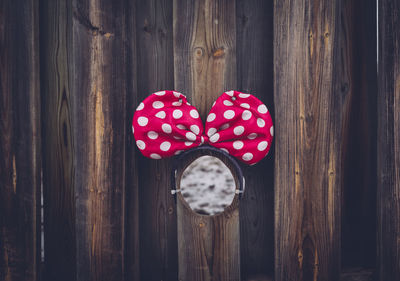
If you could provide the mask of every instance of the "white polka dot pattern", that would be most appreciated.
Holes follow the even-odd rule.
[[[194,142],[186,141],[185,144],[187,146],[191,146],[193,143]]]
[[[227,91],[218,98],[213,108],[212,107],[208,116],[212,116],[212,121],[207,120],[205,127],[205,132],[212,128],[212,134],[218,134],[218,140],[213,143],[212,135],[208,134],[210,143],[214,146],[221,149],[223,148],[227,150],[229,154],[243,161],[248,164],[255,164],[265,157],[266,153],[270,148],[273,135],[272,120],[266,106],[259,100],[253,96],[248,94],[235,91]],[[262,143],[259,147],[263,149],[262,151],[258,150],[258,143]],[[233,111],[233,114],[225,112],[229,111]],[[225,118],[233,116],[231,119]],[[219,128],[217,131],[215,128]]]
[[[136,143],[138,147],[140,150],[144,150],[146,146],[144,142],[141,140],[137,140]]]
[[[240,93],[237,95],[241,98],[247,98],[251,95],[248,94]]]
[[[138,120],[138,124],[141,126],[146,126],[148,123],[148,118],[146,117],[139,117]]]
[[[249,153],[245,153],[242,157],[243,160],[245,161],[249,161],[253,159],[253,154],[248,152]]]
[[[244,110],[242,114],[242,119],[245,121],[249,120],[252,116],[252,113],[248,110]]]
[[[257,133],[252,133],[248,135],[248,138],[252,140],[253,139],[254,139],[258,136]]]
[[[199,118],[199,114],[197,110],[196,109],[192,109],[191,111],[190,109],[190,115],[191,117],[196,119]]]
[[[196,140],[196,136],[195,134],[191,132],[187,132],[186,134],[186,138],[190,141],[194,142]]]
[[[250,109],[250,105],[247,103],[241,103],[240,106],[247,109]]]
[[[262,118],[258,118],[257,121],[257,125],[261,128],[263,128],[265,126],[265,122]]]
[[[200,132],[200,128],[196,125],[192,125],[191,124],[190,129],[194,134],[198,135]]]
[[[164,119],[166,117],[166,113],[163,111],[159,111],[155,116],[161,119]]]
[[[217,132],[217,129],[215,128],[210,128],[209,130],[208,128],[207,135],[210,137]]]
[[[238,140],[239,141],[234,141],[233,143],[233,147],[238,150],[243,148],[244,144],[242,141]]]
[[[232,102],[228,100],[224,100],[223,103],[224,105],[229,106],[233,106],[233,103]]]
[[[228,119],[232,119],[235,115],[235,112],[232,110],[228,110],[224,112],[224,118]]]
[[[267,107],[263,104],[261,105],[259,105],[257,109],[259,113],[264,114],[268,112],[268,111]]]
[[[171,145],[171,143],[167,141],[166,141],[162,143],[161,142],[160,149],[163,151],[168,151],[170,149]]]
[[[183,112],[181,110],[177,109],[173,111],[173,118],[178,119],[182,117],[183,116]]]
[[[262,102],[252,95],[235,91],[228,91],[222,94],[213,105],[208,115],[204,127],[197,109],[189,104],[185,96],[175,91],[159,91],[146,98],[137,108],[132,121],[132,132],[135,138],[137,147],[144,156],[154,159],[159,159],[171,156],[177,155],[186,150],[205,144],[211,145],[222,150],[227,153],[248,164],[252,165],[264,158],[271,146],[274,131],[271,117],[267,108]]]
[[[261,142],[257,145],[257,149],[260,151],[264,151],[267,147],[268,146],[268,142],[267,141],[263,141]]]
[[[161,159],[161,156],[159,154],[153,153],[151,155],[150,153],[150,158],[155,159]]]
[[[172,128],[171,125],[164,123],[166,124],[162,124],[162,131],[168,134],[172,132]]]
[[[238,126],[236,127],[235,127],[233,131],[234,131],[234,134],[238,136],[239,135],[243,134],[244,131],[244,127],[242,126]]]
[[[154,102],[153,102],[152,106],[154,107],[152,108],[159,109],[164,107],[164,104],[160,101],[156,101]]]
[[[139,111],[144,109],[144,103],[140,103],[136,110]]]
[[[210,142],[214,143],[218,141],[220,137],[221,136],[217,133],[213,134],[210,138]]]
[[[147,134],[149,138],[153,140],[156,139],[157,139],[158,135],[158,133],[153,131],[149,131]]]
[[[216,114],[214,113],[210,113],[207,118],[207,122],[211,122],[215,120],[216,116]]]

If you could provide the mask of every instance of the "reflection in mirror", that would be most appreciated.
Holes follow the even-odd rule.
[[[220,159],[212,156],[202,156],[193,161],[183,172],[180,183],[181,192],[186,201],[189,205],[191,209],[200,214],[207,215],[214,215],[223,212],[225,207],[229,206],[233,201],[235,194],[235,182],[230,170]]]

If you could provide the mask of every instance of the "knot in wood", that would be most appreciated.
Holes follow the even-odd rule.
[[[194,54],[196,58],[201,58],[204,54],[204,49],[201,47],[198,47],[194,48]]]
[[[216,49],[213,53],[213,57],[215,58],[219,58],[224,56],[225,52],[223,47],[221,48]]]

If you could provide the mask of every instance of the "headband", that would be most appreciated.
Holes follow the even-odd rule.
[[[258,99],[254,96],[236,91],[228,91],[222,94],[214,103],[206,119],[204,128],[198,112],[196,108],[187,102],[186,96],[176,91],[159,91],[148,96],[137,108],[132,121],[132,128],[137,146],[144,156],[154,159],[159,159],[177,155],[184,151],[206,144],[210,145],[223,151],[247,164],[253,165],[265,157],[270,149],[273,136],[273,123],[267,107]]]

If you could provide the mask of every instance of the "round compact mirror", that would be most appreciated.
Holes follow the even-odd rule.
[[[218,158],[211,156],[201,156],[188,165],[182,174],[180,181],[181,194],[192,210],[199,214],[206,215],[214,215],[223,212],[225,208],[231,204],[235,196],[236,183],[230,169]]]

